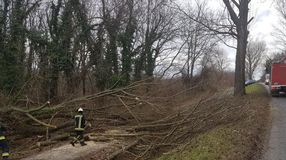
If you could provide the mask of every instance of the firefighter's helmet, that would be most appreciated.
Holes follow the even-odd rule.
[[[78,112],[83,112],[83,110],[84,109],[80,108],[79,107]]]

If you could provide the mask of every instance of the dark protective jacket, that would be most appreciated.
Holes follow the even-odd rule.
[[[85,127],[85,122],[86,124],[85,119],[85,118],[83,114],[79,114],[75,116],[75,130],[78,131],[84,131]]]
[[[9,153],[9,149],[8,144],[5,137],[6,128],[0,123],[0,148],[2,151],[2,157],[3,159],[7,159],[10,155]]]
[[[6,131],[6,129],[1,123],[0,126],[0,141],[3,140],[5,140],[5,135],[4,135]]]

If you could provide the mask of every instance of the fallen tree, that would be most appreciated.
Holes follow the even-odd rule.
[[[73,99],[67,100],[59,104],[53,105],[46,103],[41,106],[25,110],[17,107],[11,107],[12,113],[16,113],[21,117],[26,117],[26,125],[30,125],[39,129],[35,134],[46,135],[39,139],[35,146],[45,147],[60,142],[68,136],[73,126],[73,113],[78,106],[84,105],[85,113],[87,118],[90,122],[95,124],[92,128],[88,130],[89,140],[100,141],[109,141],[114,139],[127,140],[140,140],[126,149],[119,149],[116,153],[112,153],[115,157],[126,154],[130,154],[137,159],[149,159],[158,148],[171,148],[177,146],[184,145],[187,143],[186,139],[190,139],[197,134],[223,123],[229,123],[232,118],[237,119],[241,117],[245,110],[244,104],[238,103],[233,103],[234,98],[227,94],[221,95],[223,93],[215,94],[208,94],[199,98],[190,103],[178,105],[176,99],[185,93],[190,90],[186,88],[185,92],[181,91],[164,97],[158,97],[141,94],[137,91],[146,84],[143,83],[136,83],[124,88],[109,90],[102,92]],[[113,128],[125,131],[122,133],[103,133],[104,131],[97,132],[101,125],[104,130]],[[98,106],[94,106],[101,98],[108,103]],[[67,133],[64,137],[58,138],[58,132]],[[194,86],[191,89],[197,89],[200,86]]]

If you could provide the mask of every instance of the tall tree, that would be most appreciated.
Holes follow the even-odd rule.
[[[277,47],[283,51],[285,51],[286,49],[286,34],[285,30],[286,26],[286,0],[277,0],[276,3],[276,8],[279,14],[280,14],[279,19],[279,25],[277,25],[275,26],[275,30],[274,34],[277,46]]]
[[[180,38],[185,45],[182,50],[184,55],[184,65],[182,69],[183,81],[187,88],[191,88],[191,81],[193,78],[195,69],[198,68],[197,65],[199,61],[203,62],[207,62],[208,58],[212,52],[213,48],[216,46],[217,38],[208,30],[206,30],[205,26],[202,24],[205,18],[205,13],[207,13],[206,3],[197,1],[194,6],[185,11],[181,10],[183,14],[180,19]],[[204,67],[207,65],[201,65]]]
[[[142,5],[141,15],[140,19],[142,19],[140,26],[141,41],[142,41],[141,45],[142,47],[135,61],[135,73],[134,75],[136,80],[140,80],[142,77],[142,72],[145,71],[145,75],[152,78],[154,70],[156,66],[156,61],[158,57],[165,45],[169,42],[174,39],[177,28],[176,27],[176,18],[175,20],[176,14],[169,5],[169,1],[163,0],[146,0]]]
[[[220,74],[220,77],[222,77],[223,73],[224,72],[226,71],[230,64],[230,60],[228,59],[227,54],[223,49],[219,48],[218,48],[214,50],[214,53],[212,58],[214,59],[212,60],[217,71],[218,70]]]
[[[80,78],[82,82],[82,92],[84,96],[86,93],[86,78],[88,73],[88,69],[90,68],[91,63],[88,63],[88,56],[92,49],[90,47],[89,49],[89,44],[93,43],[92,34],[91,30],[92,32],[93,26],[94,26],[98,25],[91,25],[91,23],[88,19],[88,12],[86,0],[81,2],[77,0],[74,5],[75,15],[76,19],[76,23],[79,24],[78,31],[74,46],[73,51],[76,55],[77,52],[79,54],[78,67],[78,73]]]
[[[109,43],[107,44],[106,61],[106,66],[108,70],[109,74],[113,74],[118,75],[119,71],[118,61],[118,49],[117,47],[119,32],[120,27],[123,16],[124,3],[120,3],[120,1],[114,1],[102,0],[102,5],[103,23],[107,32],[108,36]]]
[[[250,41],[247,47],[246,60],[246,74],[248,79],[253,79],[253,76],[255,71],[260,63],[262,59],[262,56],[265,54],[266,50],[266,43],[263,41],[258,42],[260,41],[254,42],[256,41]]]
[[[249,19],[248,21],[249,5],[251,1],[252,0],[238,0],[240,1],[234,0],[223,0],[224,3],[229,13],[231,19],[234,24],[237,33],[233,33],[233,36],[235,36],[237,40],[236,58],[235,65],[235,74],[234,95],[236,96],[245,94],[245,85],[244,87],[245,79],[245,58],[247,46],[247,41],[249,33],[248,29]]]
[[[133,50],[133,46],[135,35],[135,34],[137,27],[137,21],[135,11],[135,4],[134,0],[127,0],[127,11],[126,9],[127,14],[126,25],[124,31],[120,34],[119,39],[120,43],[122,47],[121,55],[122,55],[122,74],[124,81],[124,83],[128,84],[130,80],[130,74],[132,70],[132,58],[134,55]]]
[[[194,20],[191,20],[184,16],[184,17],[181,21],[183,27],[181,27],[181,37],[185,42],[186,40],[186,61],[184,67],[186,71],[187,76],[189,80],[188,81],[193,78],[194,75],[195,65],[205,54],[210,54],[212,50],[216,45],[216,37],[208,32],[210,31],[205,30],[204,26],[200,23],[204,18],[203,14],[206,12],[205,3],[198,3],[197,1],[196,6],[193,10],[188,13],[190,17],[191,16],[194,17]]]
[[[49,28],[48,26],[50,39],[47,46],[48,50],[49,63],[48,78],[48,93],[49,99],[52,99],[57,97],[58,93],[58,83],[60,68],[59,63],[60,63],[59,59],[59,54],[61,46],[60,43],[60,24],[59,20],[60,16],[60,11],[63,5],[63,1],[62,0],[58,0],[56,4],[55,5],[52,1],[51,8],[51,14],[47,15]]]
[[[26,19],[31,12],[38,6],[39,1],[34,1],[32,2],[28,0],[5,0],[0,2],[0,22],[1,20],[0,28],[0,32],[1,36],[0,41],[1,45],[0,68],[0,79],[1,89],[9,93],[13,93],[18,92],[17,90],[21,88],[24,83],[25,71],[25,66],[26,48],[25,44],[27,39],[27,34]]]
[[[11,4],[9,0],[3,0],[5,1],[0,1],[0,49],[1,47],[0,54],[0,87],[1,87],[0,89],[5,91],[8,92],[11,90],[12,86],[11,87],[9,83],[7,86],[7,81],[9,81],[10,80],[6,78],[7,76],[7,68],[8,66],[6,65],[7,45],[7,38],[8,34],[7,31],[7,27],[9,11],[8,9]]]

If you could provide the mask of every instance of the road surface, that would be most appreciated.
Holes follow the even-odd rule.
[[[23,160],[86,160],[88,155],[92,154],[96,154],[95,155],[100,152],[100,151],[109,147],[110,147],[110,144],[106,143],[96,143],[92,141],[86,143],[89,145],[84,146],[76,145],[74,148],[72,145],[68,144],[49,150],[43,152],[38,154],[39,155],[34,155],[30,157],[22,159]]]
[[[272,127],[270,133],[268,145],[268,147],[266,147],[266,151],[263,160],[286,160],[286,97],[277,97],[273,98],[272,99],[271,103],[272,109],[271,107],[272,113]]]

